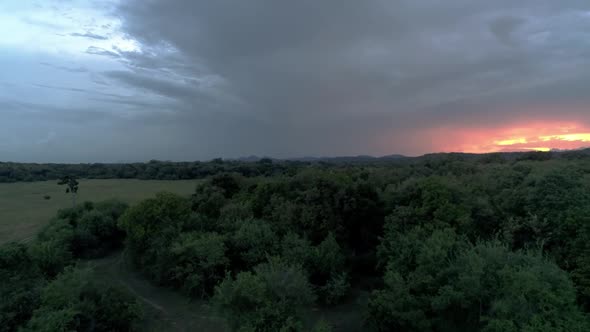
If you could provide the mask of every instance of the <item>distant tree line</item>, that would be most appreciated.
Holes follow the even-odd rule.
[[[115,178],[124,179],[169,180],[198,179],[226,172],[237,173],[247,177],[262,176],[269,176],[294,172],[298,168],[308,164],[308,162],[288,161],[273,161],[269,159],[262,159],[256,162],[226,161],[218,159],[207,162],[178,162],[152,161],[145,163],[111,164],[50,164],[12,163],[0,162],[0,183],[13,182],[24,182],[56,180],[69,176],[90,179],[111,179]]]
[[[411,165],[422,167],[431,168],[437,165],[455,162],[494,163],[510,163],[518,161],[577,160],[583,160],[590,161],[590,149],[585,150],[554,152],[525,152],[480,154],[450,153],[432,154],[411,158],[402,156],[377,158],[364,156],[355,157],[307,158],[288,160],[283,160],[264,158],[249,160],[224,160],[219,158],[204,162],[175,162],[154,160],[144,163],[109,163],[67,164],[47,164],[0,162],[0,183],[13,182],[25,182],[55,180],[70,176],[81,179],[116,179],[174,180],[195,179],[200,179],[224,173],[236,173],[246,177],[286,175],[292,175],[296,173],[302,168],[321,168],[376,167],[397,167]]]

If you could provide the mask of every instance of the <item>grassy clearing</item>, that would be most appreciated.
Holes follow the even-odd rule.
[[[43,182],[21,183],[6,183],[0,184],[0,244],[12,241],[24,240],[33,236],[56,214],[57,210],[71,206],[71,196],[65,193],[65,187],[57,185],[57,181],[45,181]],[[168,191],[183,195],[188,195],[193,193],[198,180],[172,181],[121,179],[110,179],[106,180],[80,180],[80,187],[78,195],[78,202],[89,201],[100,201],[115,198],[131,204],[150,197],[160,191]],[[43,197],[47,195],[51,196],[48,200]]]

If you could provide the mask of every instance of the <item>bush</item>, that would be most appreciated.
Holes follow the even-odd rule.
[[[177,234],[181,229],[191,215],[190,205],[187,199],[171,193],[158,193],[155,198],[145,200],[127,210],[119,221],[119,226],[127,233],[127,243],[136,253],[140,255],[151,246],[149,244],[159,237],[169,234]],[[151,248],[157,250],[162,248]]]
[[[69,267],[53,281],[43,289],[41,297],[41,305],[34,313],[31,319],[22,331],[45,331],[49,332],[60,331],[92,331],[101,332],[130,331],[140,316],[140,306],[132,296],[119,289],[98,284],[92,281],[92,277],[89,270],[83,270]]]
[[[250,272],[241,272],[234,279],[229,276],[216,287],[213,303],[228,321],[233,331],[257,331],[261,332],[288,331],[303,331],[302,317],[304,309],[308,308],[314,301],[314,296],[310,285],[305,274],[301,268],[285,264],[278,259],[274,258],[267,263],[260,265],[254,269],[254,273]]]
[[[136,266],[146,272],[150,278],[159,283],[166,283],[167,274],[170,267],[168,254],[171,244],[187,224],[191,215],[190,204],[188,200],[180,196],[169,193],[158,193],[155,198],[146,200],[128,209],[120,219],[118,224],[126,233],[126,245]]]
[[[183,291],[191,296],[202,297],[209,296],[212,292],[215,285],[223,279],[223,275],[227,267],[229,262],[225,255],[226,248],[224,242],[224,237],[216,233],[202,233],[195,232],[182,234],[171,246],[170,251],[170,280],[175,287],[183,289]]]
[[[241,186],[240,184],[241,180],[238,176],[230,174],[225,173],[223,174],[219,174],[214,176],[210,179],[211,185],[218,188],[222,190],[224,197],[229,198],[235,195],[239,191]]]
[[[58,251],[64,254],[63,258],[66,262],[72,258],[100,257],[121,246],[125,233],[117,226],[117,220],[128,206],[116,201],[107,201],[95,204],[87,202],[75,208],[60,210],[57,218],[52,220],[42,231],[38,236],[38,241],[31,246],[35,256],[44,255],[49,258],[51,252],[58,254]],[[48,262],[40,262],[45,266]],[[52,272],[53,275],[60,270]]]
[[[106,214],[98,210],[91,210],[82,215],[78,221],[75,230],[73,242],[73,251],[76,257],[99,257],[120,246],[124,237],[124,233],[118,228],[116,220],[112,218],[110,213]]]
[[[54,219],[46,228],[41,231],[36,240],[30,246],[28,250],[32,260],[48,278],[52,278],[62,271],[64,267],[71,264],[74,257],[72,250],[72,243],[75,236],[73,226],[67,220],[61,219]]]
[[[323,284],[332,276],[336,273],[341,272],[344,265],[345,258],[341,251],[340,247],[332,233],[329,233],[327,237],[315,248],[313,257],[312,280],[317,282],[317,284]]]
[[[61,219],[68,220],[74,227],[79,218],[85,213],[94,209],[94,203],[90,202],[84,202],[72,208],[68,208],[59,210],[57,214],[57,219]]]
[[[299,265],[303,267],[308,271],[310,271],[311,267],[315,262],[315,253],[310,241],[301,237],[295,233],[289,233],[283,237],[281,244],[281,257],[290,264],[295,265]]]
[[[234,249],[238,254],[243,264],[236,264],[239,266],[251,267],[256,265],[265,261],[268,255],[274,255],[278,250],[278,241],[277,236],[272,229],[270,224],[264,221],[258,220],[245,220],[240,223],[238,228],[232,238],[232,242]]]
[[[431,331],[431,321],[428,319],[427,312],[429,308],[421,305],[420,298],[412,294],[410,287],[404,278],[392,268],[387,270],[384,279],[385,289],[374,291],[367,305],[367,314],[366,323],[373,331]]]
[[[442,331],[586,331],[590,328],[588,318],[580,311],[575,302],[575,289],[567,274],[555,265],[538,255],[526,252],[511,252],[507,247],[495,242],[478,244],[462,251],[454,258],[441,260],[438,252],[447,245],[436,247],[432,241],[420,250],[414,271],[401,275],[394,264],[389,265],[384,279],[385,289],[374,292],[368,305],[369,323],[375,330],[382,331],[398,330],[417,331],[433,330]]]
[[[16,331],[18,327],[25,323],[29,320],[33,313],[40,303],[40,293],[45,283],[43,276],[30,257],[24,244],[10,243],[0,247],[0,332]]]
[[[251,209],[249,205],[243,202],[232,202],[227,204],[221,208],[220,213],[219,219],[215,221],[222,228],[226,231],[232,231],[238,226],[241,221],[245,220],[249,220],[253,219],[252,213]]]
[[[100,212],[107,216],[110,216],[113,220],[117,221],[125,212],[129,207],[129,205],[123,202],[119,201],[115,199],[105,201],[96,203],[95,205],[95,209]]]
[[[339,273],[334,273],[324,286],[320,287],[320,293],[323,300],[326,304],[331,305],[339,303],[345,298],[348,293],[350,289],[350,285],[347,273],[343,272]]]
[[[63,218],[53,219],[28,246],[24,244],[10,244],[0,247],[0,307],[0,331],[71,331],[129,331],[130,323],[137,318],[137,304],[133,304],[135,300],[127,294],[117,289],[96,284],[90,281],[89,272],[74,270],[70,267],[75,258],[101,254],[121,243],[122,233],[116,226],[115,218],[119,216],[124,209],[123,205],[115,203],[98,204],[96,210],[94,204],[84,204],[74,209],[61,210],[58,214]]]
[[[332,325],[327,322],[327,321],[322,319],[315,325],[312,331],[313,332],[333,332],[334,329],[333,329]]]
[[[193,210],[198,213],[213,219],[218,219],[220,215],[220,212],[226,201],[225,191],[218,187],[214,186],[207,182],[198,186],[194,194],[192,195],[191,200]]]

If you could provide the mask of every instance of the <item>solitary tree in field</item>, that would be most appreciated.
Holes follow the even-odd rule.
[[[70,193],[72,196],[72,204],[74,208],[76,204],[76,198],[78,190],[79,184],[78,180],[73,176],[64,176],[58,183],[58,185],[66,185],[66,193]]]

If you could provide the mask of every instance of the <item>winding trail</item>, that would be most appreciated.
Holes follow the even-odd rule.
[[[197,300],[192,301],[179,292],[157,286],[132,269],[127,261],[124,253],[120,252],[104,258],[86,261],[87,266],[91,267],[95,271],[97,278],[113,285],[119,285],[124,287],[144,304],[144,319],[140,327],[142,331],[165,332],[171,331],[180,332],[204,331],[211,332],[225,332],[229,331],[223,318],[217,316],[205,301]],[[354,296],[347,303],[330,308],[313,308],[308,314],[307,318],[316,321],[323,317],[332,323],[335,332],[355,332],[363,330],[361,312],[358,308],[360,303],[366,303],[369,293],[362,291],[355,291]]]
[[[118,284],[122,286],[144,303],[145,316],[142,329],[148,331],[176,331],[180,332],[199,331],[226,332],[228,330],[223,319],[214,314],[205,301],[191,301],[181,294],[171,290],[155,286],[137,272],[132,270],[126,263],[124,253],[117,254],[101,259],[87,261],[88,266],[93,268],[99,278],[112,284]]]

